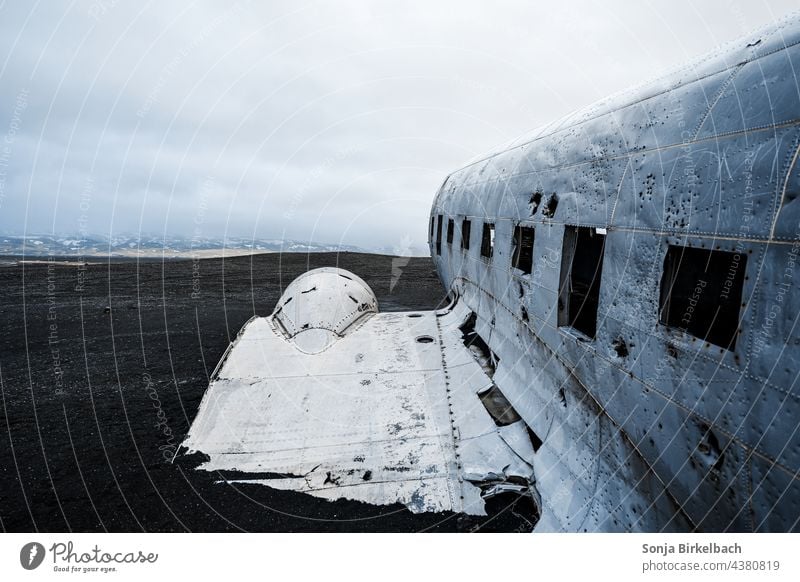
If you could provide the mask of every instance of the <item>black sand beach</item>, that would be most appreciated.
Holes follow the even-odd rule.
[[[269,315],[283,288],[306,269],[337,265],[363,277],[379,298],[381,310],[431,309],[442,305],[444,293],[429,259],[346,253],[315,254],[266,254],[225,259],[149,261],[88,259],[92,264],[71,260],[24,262],[6,257],[0,267],[0,383],[2,389],[0,435],[0,527],[5,531],[509,531],[525,527],[510,509],[483,520],[450,514],[413,514],[400,505],[378,507],[346,500],[329,502],[301,494],[260,487],[214,484],[215,476],[169,461],[193,420],[210,375],[229,342],[252,315]]]

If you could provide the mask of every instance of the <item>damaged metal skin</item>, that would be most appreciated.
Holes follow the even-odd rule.
[[[707,56],[670,75],[567,116],[449,175],[435,198],[429,224],[431,255],[453,303],[439,312],[379,313],[374,295],[358,277],[336,269],[309,272],[290,285],[271,316],[254,318],[244,327],[218,366],[183,448],[209,456],[199,469],[235,475],[234,480],[295,490],[330,499],[345,497],[377,504],[404,503],[414,512],[451,510],[480,516],[499,495],[530,497],[536,509],[535,531],[796,531],[800,520],[800,392],[796,380],[800,363],[800,271],[796,271],[800,247],[800,92],[795,72],[800,70],[800,21],[796,16]]]
[[[800,363],[800,272],[797,267],[800,250],[800,88],[800,21],[796,15],[701,59],[668,76],[578,111],[450,174],[437,194],[430,216],[431,251],[444,286],[477,316],[476,329],[498,359],[492,380],[542,442],[532,461],[542,514],[535,531],[797,531],[800,518],[800,391],[797,380]],[[512,267],[516,226],[534,227],[532,273]],[[436,240],[440,217],[457,225],[453,244]],[[481,253],[482,224],[492,224],[490,250]],[[458,226],[470,222],[471,241],[461,241]]]
[[[289,285],[271,316],[252,318],[242,329],[215,371],[181,454],[203,453],[208,458],[197,468],[231,476],[227,482],[258,484],[298,491],[329,499],[346,498],[377,504],[404,503],[412,512],[456,512],[485,516],[483,493],[490,498],[502,493],[530,495],[533,449],[524,424],[519,420],[498,427],[477,394],[493,384],[464,345],[461,327],[470,313],[459,304],[440,311],[405,313],[379,313],[373,293],[361,279],[346,271],[329,267],[308,272]],[[304,334],[314,334],[310,340],[300,340]]]

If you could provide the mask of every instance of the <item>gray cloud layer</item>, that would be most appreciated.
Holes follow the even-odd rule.
[[[126,3],[107,0],[58,4],[19,1],[0,4],[0,230],[12,232],[98,233],[141,232],[186,235],[280,237],[352,244],[370,248],[425,247],[427,215],[431,199],[445,175],[473,156],[603,96],[658,75],[692,57],[776,19],[795,8],[795,1],[597,2],[342,2]]]

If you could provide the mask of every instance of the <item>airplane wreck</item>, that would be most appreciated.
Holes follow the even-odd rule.
[[[493,414],[497,407],[483,406],[481,396],[493,387],[492,379],[464,346],[464,307],[454,306],[439,312],[378,313],[376,296],[360,278],[342,269],[324,268],[311,271],[295,280],[286,290],[272,316],[250,320],[232,344],[212,382],[184,447],[210,455],[202,469],[237,472],[233,482],[254,482],[328,498],[344,497],[378,504],[399,501],[415,512],[451,511],[483,515],[483,496],[507,491],[527,492],[532,475],[533,448],[524,423],[509,409]]]
[[[344,497],[376,504],[403,503],[413,512],[450,511],[482,516],[488,499],[509,495],[527,497],[536,509],[533,531],[796,531],[800,520],[800,325],[800,201],[800,19],[795,16],[725,47],[665,77],[591,105],[472,162],[449,175],[434,198],[429,225],[431,255],[451,303],[431,312],[382,313],[371,289],[355,274],[334,268],[312,270],[289,284],[271,316],[253,318],[246,324],[219,363],[180,454],[204,453],[199,470],[218,472],[221,481],[257,483],[330,499]]]

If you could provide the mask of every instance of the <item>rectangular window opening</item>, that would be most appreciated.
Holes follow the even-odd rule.
[[[559,326],[569,326],[593,339],[596,334],[599,299],[604,251],[605,235],[598,233],[595,228],[568,226],[565,229],[562,258],[558,312]]]
[[[462,222],[461,239],[461,249],[469,250],[470,246],[471,226],[471,220],[464,219]]]
[[[680,329],[711,344],[730,350],[735,348],[739,327],[739,319],[747,256],[741,253],[670,245],[665,256],[660,293],[659,322],[667,326]]]
[[[441,255],[442,240],[442,236],[443,216],[439,214],[437,223],[436,242],[436,251],[437,255]]]
[[[496,426],[507,426],[521,420],[521,417],[515,409],[496,385],[492,384],[488,389],[478,392],[478,396],[480,400],[493,420]]]
[[[512,266],[526,274],[532,273],[534,234],[534,228],[519,225],[515,226],[513,242],[514,243],[512,259]]]
[[[454,236],[454,220],[452,219],[448,219],[447,230],[447,244],[452,245]]]
[[[481,246],[481,256],[488,258],[492,258],[494,249],[495,231],[495,225],[490,223],[484,223],[483,228]]]

